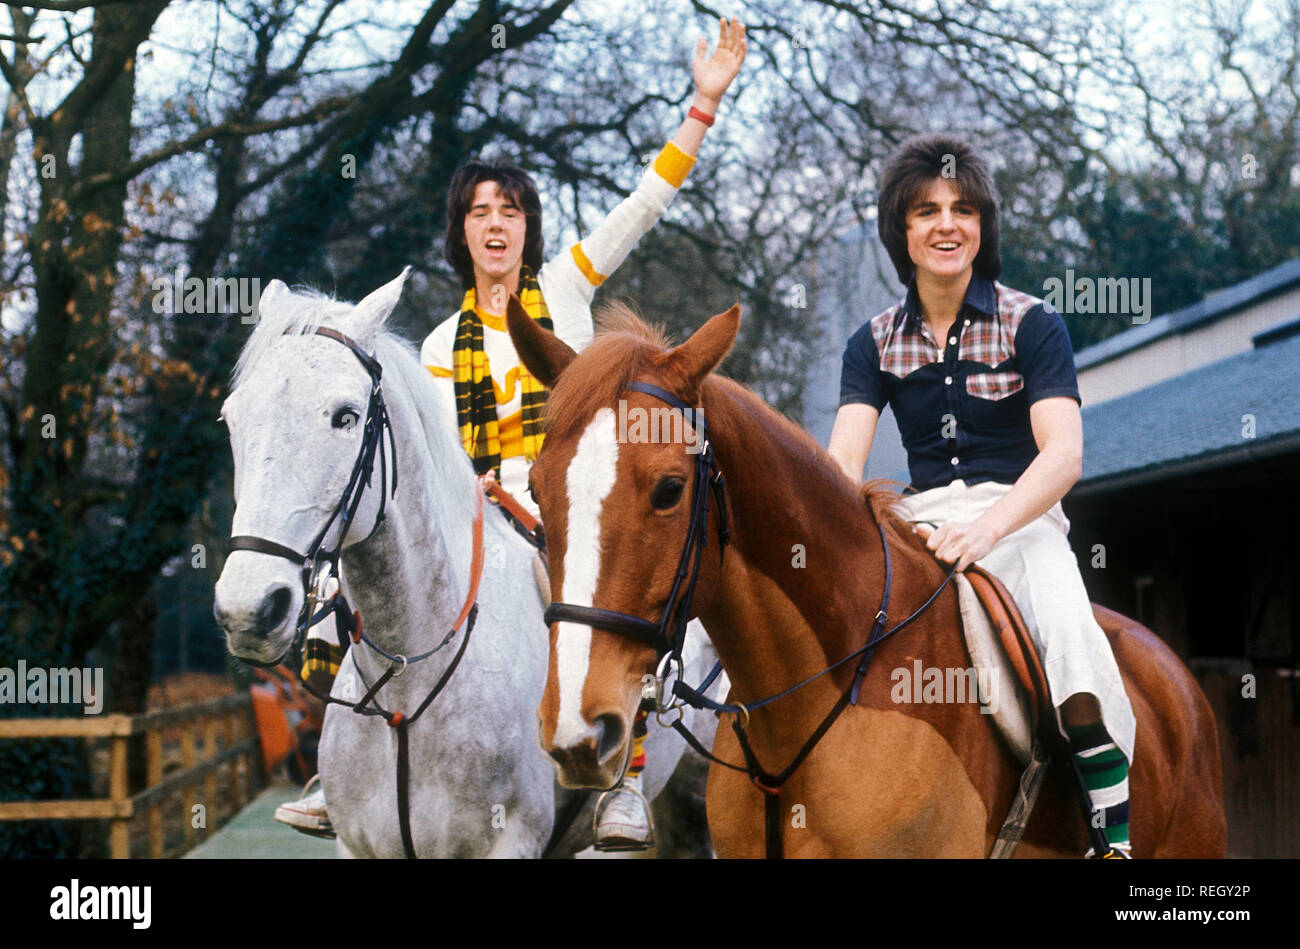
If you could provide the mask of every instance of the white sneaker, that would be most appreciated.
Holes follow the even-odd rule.
[[[1131,844],[1111,844],[1108,852],[1102,855],[1098,858],[1093,847],[1089,847],[1084,859],[1133,859],[1131,853]]]
[[[319,784],[319,775],[315,775],[307,784],[298,800],[280,805],[275,812],[275,820],[284,823],[305,834],[333,840],[336,836],[328,816],[323,788],[318,788],[311,793],[312,786]]]
[[[594,811],[595,849],[602,851],[638,851],[650,848],[654,842],[653,824],[648,804],[641,791],[641,778],[626,779],[618,788],[605,792],[598,800]]]

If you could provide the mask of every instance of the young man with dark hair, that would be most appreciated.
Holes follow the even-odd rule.
[[[888,163],[880,181],[878,231],[908,294],[898,305],[873,318],[851,337],[844,352],[840,405],[828,448],[852,481],[859,482],[882,408],[892,403],[906,450],[914,494],[903,500],[910,519],[940,524],[927,543],[939,559],[962,568],[977,562],[1007,584],[1037,640],[1059,720],[1111,850],[1101,857],[1129,856],[1127,770],[1134,757],[1135,719],[1106,636],[1097,624],[1067,536],[1069,526],[1059,502],[1080,476],[1082,453],[1080,404],[1071,345],[1061,316],[1038,300],[996,282],[1001,273],[997,198],[986,163],[964,141],[933,134],[907,140]]]
[[[666,210],[689,171],[720,102],[746,55],[745,28],[739,21],[720,21],[718,49],[708,57],[706,40],[698,41],[693,67],[697,95],[682,126],[642,176],[638,187],[591,233],[543,264],[540,200],[529,176],[509,162],[471,162],[455,173],[448,193],[445,257],[458,274],[466,291],[460,311],[442,322],[424,341],[421,358],[434,377],[452,388],[463,442],[480,474],[493,469],[504,487],[535,514],[535,506],[527,494],[527,472],[542,444],[541,417],[545,393],[518,360],[504,322],[509,296],[518,295],[526,310],[576,350],[582,350],[594,334],[590,304],[596,290]]]
[[[594,336],[591,302],[596,289],[616,269],[667,208],[689,172],[721,100],[737,74],[746,53],[745,27],[739,20],[720,20],[718,48],[709,57],[707,40],[699,39],[692,67],[697,92],[683,124],[641,178],[637,189],[617,206],[595,230],[544,264],[539,193],[528,174],[508,161],[471,161],[456,172],[448,189],[445,258],[459,276],[465,291],[460,310],[439,324],[422,344],[421,360],[439,384],[447,386],[464,446],[480,475],[491,470],[508,492],[535,515],[538,511],[527,490],[528,471],[542,445],[545,391],[518,360],[504,321],[508,302],[516,294],[529,314],[578,351]],[[628,850],[650,846],[650,820],[640,788],[645,759],[646,713],[641,711],[635,720],[633,757],[623,784],[597,801],[597,845]],[[280,809],[276,817],[310,832],[328,832],[323,797],[319,792]],[[309,671],[336,672],[340,656],[322,655]],[[320,651],[338,647],[321,639]]]

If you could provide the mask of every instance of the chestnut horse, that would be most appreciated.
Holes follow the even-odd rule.
[[[580,356],[511,303],[508,327],[525,366],[550,389],[547,439],[530,476],[548,536],[553,600],[573,597],[591,624],[617,612],[653,622],[665,611],[692,515],[694,445],[686,428],[677,444],[626,423],[664,415],[664,400],[630,385],[647,383],[702,411],[709,442],[725,481],[728,525],[712,506],[690,614],[702,618],[732,683],[731,702],[755,703],[812,676],[863,645],[882,601],[885,542],[892,556],[891,624],[921,608],[948,575],[897,514],[884,487],[853,485],[810,436],[734,381],[710,374],[728,352],[739,326],[739,306],[712,318],[687,341],[673,349],[631,314],[619,308]],[[926,667],[967,669],[956,593],[950,584],[910,626],[879,644],[856,704],[849,704],[782,788],[779,832],[783,853],[793,857],[975,857],[988,855],[1014,797],[1022,769],[988,717],[973,702],[897,703],[891,700],[892,670]],[[1210,707],[1188,669],[1157,636],[1119,614],[1097,607],[1137,717],[1136,756],[1129,775],[1134,857],[1225,856],[1226,839],[1217,733]],[[656,649],[638,638],[596,626],[578,631],[580,622],[551,622],[548,680],[539,711],[539,738],[572,783],[607,787],[619,777],[645,674],[655,671]],[[850,685],[852,663],[748,714],[747,734],[756,760],[772,775],[788,765]],[[764,854],[765,795],[742,773],[712,765],[707,794],[710,832],[719,857],[758,857]],[[1089,844],[1084,812],[1063,768],[1053,767],[1016,856],[1082,856]],[[734,729],[719,727],[713,753],[730,764],[744,761]],[[726,523],[731,543],[714,542]]]

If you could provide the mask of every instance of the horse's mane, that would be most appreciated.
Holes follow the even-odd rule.
[[[408,391],[418,411],[429,470],[444,473],[455,472],[464,476],[437,478],[441,489],[431,492],[435,516],[440,524],[458,524],[464,520],[464,512],[472,509],[474,502],[473,466],[464,451],[454,426],[455,406],[447,404],[447,396],[421,364],[415,345],[380,325],[356,336],[349,321],[355,306],[310,288],[299,288],[277,298],[275,307],[260,312],[258,321],[238,357],[231,384],[232,391],[244,383],[272,344],[287,334],[312,333],[318,326],[331,326],[353,337],[361,348],[372,352],[383,366],[385,387],[399,380]],[[408,472],[415,470],[408,460],[398,464]]]
[[[597,308],[597,332],[592,342],[561,376],[559,385],[551,395],[547,415],[575,419],[574,424],[584,424],[599,407],[613,405],[629,384],[641,374],[656,356],[668,351],[672,343],[662,327],[647,325],[630,305],[613,301]],[[769,405],[748,388],[728,378],[711,374],[704,385],[722,387],[751,412],[768,420],[781,439],[832,480],[841,478],[847,491],[854,488],[830,456],[805,429]],[[874,479],[856,488],[861,502],[877,520],[899,538],[912,534],[898,509],[901,496],[893,489],[896,482]]]
[[[615,404],[619,395],[646,369],[653,357],[667,351],[670,340],[662,328],[646,324],[628,304],[617,301],[600,304],[595,311],[596,333],[592,341],[583,351],[581,360],[575,360],[561,375],[559,383],[549,396],[546,414],[550,426],[559,417],[575,419],[575,424],[584,424],[599,407]]]

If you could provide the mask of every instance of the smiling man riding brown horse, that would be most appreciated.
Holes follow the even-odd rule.
[[[1082,426],[1072,350],[1061,316],[1036,299],[995,282],[1001,273],[997,200],[987,166],[968,144],[947,135],[930,135],[906,141],[885,168],[880,184],[878,230],[908,294],[903,302],[868,321],[846,344],[839,408],[828,449],[850,478],[859,481],[883,406],[892,404],[907,453],[914,494],[904,500],[910,519],[939,524],[927,543],[939,559],[962,568],[978,563],[1000,578],[1013,593],[1042,653],[1050,690],[1098,824],[1103,824],[1110,857],[1130,856],[1128,770],[1134,754],[1135,718],[1107,638],[1097,623],[1066,536],[1069,526],[1059,502],[1081,474]]]
[[[1190,671],[1155,633],[1100,606],[1091,610],[1106,639],[1081,631],[1041,643],[1069,732],[1098,807],[1089,830],[1078,819],[1077,777],[1052,768],[1029,816],[1020,804],[1024,760],[972,694],[901,700],[893,687],[899,673],[925,665],[944,673],[973,672],[953,577],[903,518],[946,522],[932,544],[950,562],[989,560],[1007,546],[1030,559],[1031,589],[1016,579],[1018,598],[1038,624],[1064,594],[1082,598],[1071,621],[1082,628],[1089,608],[1069,552],[1057,501],[1078,474],[1077,392],[1064,327],[1036,301],[996,284],[996,217],[989,180],[960,142],[930,141],[885,176],[883,224],[903,218],[889,245],[928,306],[898,307],[868,325],[855,342],[875,348],[849,357],[847,403],[834,439],[838,460],[744,387],[715,373],[740,330],[740,305],[707,320],[689,339],[675,347],[625,309],[606,316],[604,330],[579,354],[512,302],[507,322],[521,360],[550,392],[546,445],[528,476],[550,537],[550,660],[538,731],[566,786],[608,787],[623,772],[633,718],[650,682],[668,717],[683,702],[723,714],[712,751],[707,801],[710,836],[719,857],[942,857],[1007,856],[1082,856],[1091,836],[1103,857],[1123,851],[1123,757],[1132,749],[1133,854],[1145,857],[1223,857],[1227,847],[1215,716]],[[862,430],[889,396],[906,416],[913,384],[922,403],[902,424],[922,495],[906,501],[881,483],[858,483],[871,440]],[[732,683],[724,705],[710,699],[664,673],[685,620],[702,621]],[[629,438],[618,419],[666,406],[696,432],[681,440]]]

